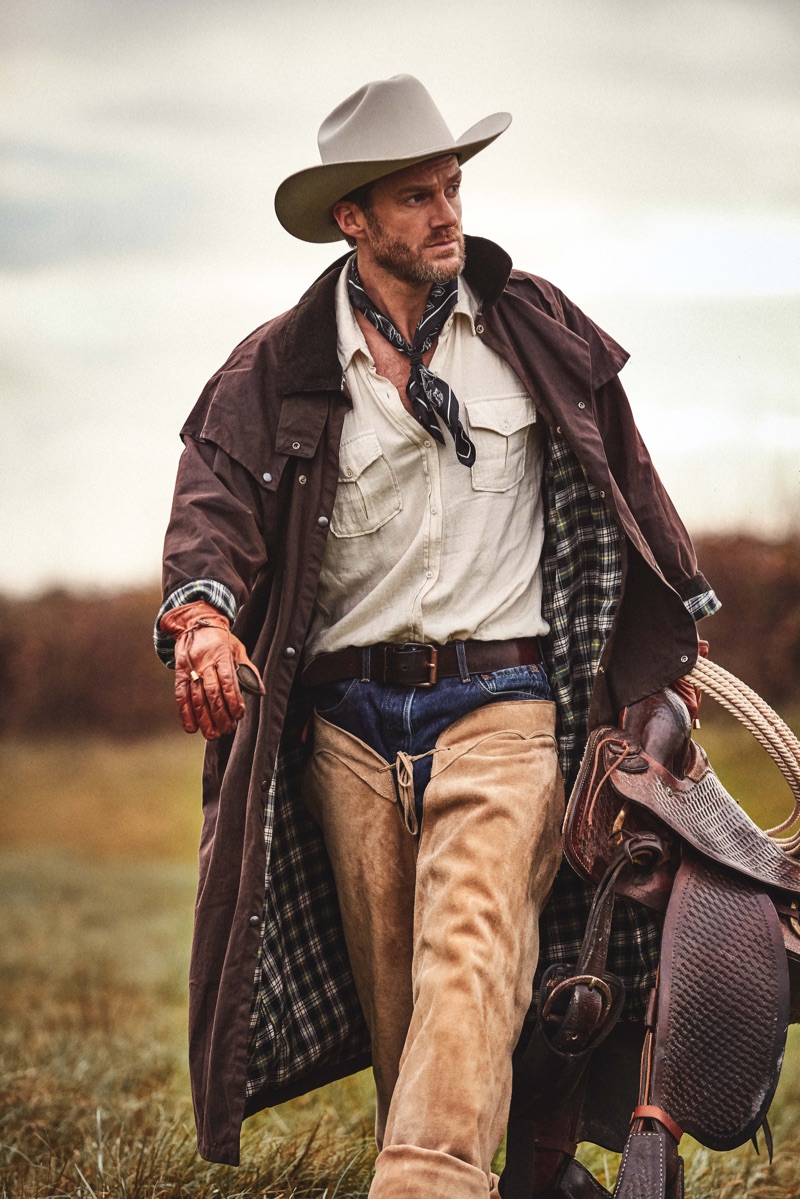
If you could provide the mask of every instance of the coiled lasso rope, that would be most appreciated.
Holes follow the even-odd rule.
[[[800,821],[800,742],[790,728],[762,698],[742,681],[722,667],[706,658],[700,657],[687,677],[697,686],[710,695],[744,724],[774,760],[788,782],[795,799],[794,809],[788,818],[776,827],[766,830],[767,835],[791,856],[800,856],[800,827],[793,834],[790,830]]]

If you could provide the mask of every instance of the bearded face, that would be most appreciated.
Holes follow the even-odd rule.
[[[433,232],[429,231],[423,239],[415,243],[398,236],[392,236],[373,211],[365,213],[371,252],[374,261],[390,275],[402,282],[413,285],[429,285],[447,282],[459,275],[463,269],[465,261],[464,239],[459,222],[447,228]]]
[[[372,183],[364,197],[342,202],[337,218],[345,235],[351,227],[354,231],[351,244],[358,242],[360,269],[368,269],[370,263],[403,284],[417,289],[448,282],[461,273],[465,260],[465,246],[461,227],[460,166],[455,155],[446,155],[393,173]]]

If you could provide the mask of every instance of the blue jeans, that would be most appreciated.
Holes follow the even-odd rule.
[[[548,700],[552,698],[545,667],[541,664],[510,667],[489,673],[471,675],[466,683],[458,677],[440,679],[433,687],[395,686],[357,679],[324,684],[312,689],[315,711],[326,720],[363,741],[390,763],[401,750],[410,756],[428,754],[413,762],[415,804],[417,817],[421,822],[424,790],[430,780],[433,759],[430,753],[443,731],[468,713],[487,704],[506,701]]]

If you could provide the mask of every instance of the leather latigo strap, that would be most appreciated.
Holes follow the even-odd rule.
[[[537,638],[524,638],[514,640],[449,642],[443,645],[428,643],[382,643],[366,647],[352,647],[315,657],[304,667],[301,678],[304,684],[310,686],[350,679],[360,678],[393,685],[431,685],[440,677],[455,677],[460,676],[459,647],[463,647],[464,661],[468,674],[487,673],[516,666],[535,665],[542,661]]]

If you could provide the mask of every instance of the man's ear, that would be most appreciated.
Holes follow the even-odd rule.
[[[333,206],[332,213],[334,219],[345,237],[357,241],[363,234],[366,226],[366,222],[363,210],[357,204],[350,200],[340,200]]]

